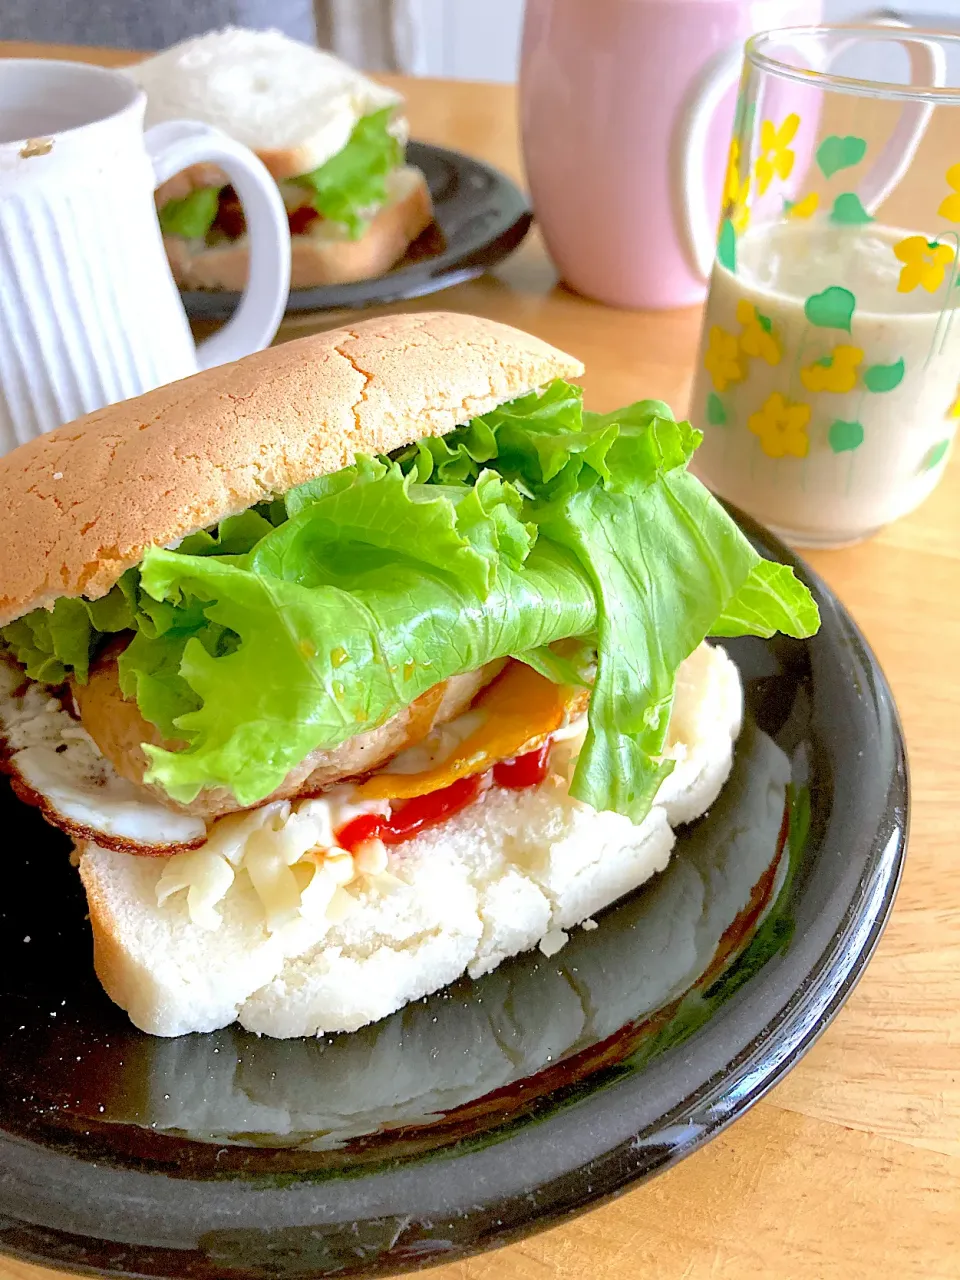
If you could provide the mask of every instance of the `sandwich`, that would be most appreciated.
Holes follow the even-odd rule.
[[[433,222],[430,192],[422,171],[403,162],[408,130],[399,94],[365,77],[329,53],[287,38],[279,32],[229,28],[186,40],[127,70],[147,95],[146,124],[189,118],[215,126],[253,150],[276,180],[287,209],[291,238],[291,287],[303,288],[344,283],[382,274],[403,257],[411,243]],[[243,209],[225,173],[215,164],[197,164],[162,183],[156,194],[159,220],[175,280],[183,288],[242,290],[248,274],[248,243]]]
[[[477,976],[527,948],[556,953],[572,928],[666,867],[677,826],[707,810],[728,776],[743,709],[739,673],[715,638],[811,634],[819,624],[814,600],[788,567],[761,558],[725,511],[686,469],[700,435],[653,399],[602,415],[583,410],[578,361],[531,336],[479,317],[427,313],[380,318],[282,345],[97,412],[24,445],[0,460],[7,505],[0,517],[0,728],[13,789],[74,838],[102,985],[139,1028],[164,1037],[240,1024],[277,1038],[356,1030],[466,974]]]

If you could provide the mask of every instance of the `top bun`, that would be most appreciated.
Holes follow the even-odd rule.
[[[426,437],[439,435],[557,377],[579,376],[582,364],[529,334],[483,318],[450,313],[421,313],[381,317],[289,342],[95,412],[26,443],[0,459],[0,489],[6,500],[0,515],[0,626],[63,596],[99,598],[153,546],[174,546],[184,537],[318,476],[349,466],[357,452],[384,453]]]
[[[216,126],[257,153],[277,180],[299,176],[320,166],[345,146],[359,118],[387,107],[398,107],[402,100],[396,92],[373,81],[328,52],[291,39],[276,30],[259,31],[230,27],[189,39],[125,70],[147,94],[146,125],[187,118]],[[398,114],[395,125],[402,140],[406,137],[406,122]]]

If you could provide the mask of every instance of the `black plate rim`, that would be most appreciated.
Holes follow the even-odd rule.
[[[344,284],[291,290],[285,310],[287,315],[368,307],[418,298],[475,279],[507,256],[523,241],[534,219],[525,195],[514,182],[494,166],[459,151],[412,139],[408,144],[408,161],[416,165],[431,159],[444,162],[461,173],[483,173],[504,199],[506,207],[493,229],[469,240],[462,248],[454,248],[382,275]],[[243,294],[225,290],[179,290],[183,305],[190,319],[228,319],[236,309]]]
[[[899,888],[909,824],[909,787],[906,752],[900,719],[886,679],[859,628],[823,581],[774,537],[736,509],[730,510],[746,533],[767,553],[797,568],[822,600],[832,605],[845,633],[865,662],[875,688],[875,706],[885,714],[895,751],[885,810],[870,843],[870,855],[839,925],[811,968],[803,984],[792,991],[783,1007],[733,1058],[698,1089],[639,1133],[544,1181],[531,1190],[501,1200],[494,1192],[495,1210],[479,1202],[459,1217],[476,1220],[477,1231],[467,1243],[457,1243],[431,1257],[429,1250],[399,1245],[335,1273],[341,1275],[397,1274],[455,1260],[510,1243],[583,1212],[666,1169],[705,1144],[753,1106],[795,1065],[827,1028],[853,990],[880,939]],[[484,1161],[550,1129],[554,1144],[574,1113],[579,1113],[582,1127],[584,1109],[609,1110],[640,1085],[642,1072],[586,1099],[579,1107],[563,1109],[505,1142],[455,1158],[467,1162]],[[81,1274],[106,1274],[77,1257],[65,1261],[63,1256],[2,1242],[0,1250],[19,1259]],[[217,1270],[209,1265],[188,1271],[191,1276],[302,1276],[323,1274],[314,1268],[278,1272],[267,1267]],[[353,1190],[365,1192],[373,1184],[401,1178],[406,1185],[443,1161],[429,1165],[371,1174],[353,1183]],[[0,1135],[0,1184],[15,1174],[25,1149],[14,1139]],[[746,984],[710,1022],[726,1020],[749,1002],[752,984]],[[244,1183],[215,1184],[221,1191],[236,1187],[240,1195],[277,1196],[276,1188]],[[111,1267],[109,1274],[144,1277],[176,1273],[135,1266]],[[126,1246],[124,1251],[130,1260],[153,1251],[149,1246]],[[285,1191],[308,1193],[313,1184],[306,1182]],[[398,1215],[387,1213],[363,1221],[386,1222]],[[124,1174],[139,1180],[151,1174]],[[676,1049],[662,1055],[669,1061]]]

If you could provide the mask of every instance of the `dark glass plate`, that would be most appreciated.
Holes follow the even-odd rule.
[[[673,859],[663,875],[602,915],[596,931],[577,930],[555,958],[527,953],[475,983],[464,981],[354,1035],[281,1043],[230,1030],[167,1041],[140,1035],[103,995],[93,976],[83,897],[62,836],[4,791],[0,798],[6,829],[0,1004],[0,1250],[54,1267],[186,1280],[385,1275],[493,1247],[594,1204],[694,1151],[757,1100],[808,1048],[845,1000],[876,944],[897,888],[907,830],[907,776],[903,742],[889,689],[861,634],[825,585],[801,566],[821,605],[823,630],[808,642],[744,640],[728,644],[745,680],[748,714],[732,776],[710,814],[681,832]],[[770,535],[738,516],[757,547],[772,558],[797,563]]]
[[[301,312],[356,308],[423,296],[472,279],[498,263],[521,243],[533,219],[525,196],[510,179],[489,165],[456,151],[412,140],[407,147],[407,161],[424,171],[434,203],[435,220],[410,247],[405,257],[384,275],[345,284],[290,290],[287,312]],[[184,290],[180,292],[187,314],[193,318],[213,319],[229,317],[237,307],[241,294],[232,291]]]

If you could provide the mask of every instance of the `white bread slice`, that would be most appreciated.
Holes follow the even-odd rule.
[[[638,1022],[681,995],[709,969],[727,929],[750,901],[777,848],[791,766],[785,754],[766,735],[748,724],[738,744],[737,764],[707,824],[686,836],[682,853],[642,895],[602,922],[603,944],[597,947],[589,934],[576,932],[552,964],[504,966],[484,979],[475,999],[462,984],[442,998],[415,1002],[398,1014],[356,1034],[298,1042],[261,1040],[251,1053],[248,1037],[239,1032],[161,1040],[131,1037],[125,1045],[122,1073],[104,1084],[112,1117],[217,1143],[265,1133],[290,1135],[291,1143],[312,1150],[334,1148],[352,1138],[440,1115],[536,1072],[586,1044],[600,1042],[629,1022]]]
[[[186,40],[126,70],[147,95],[146,125],[188,118],[215,126],[255,151],[278,181],[311,172],[344,147],[360,117],[401,102],[398,93],[374,82],[329,53],[291,39],[274,30],[258,31],[230,27]],[[406,128],[401,116],[396,118],[400,137],[405,140]]]
[[[674,837],[659,808],[639,828],[615,814],[597,814],[573,802],[559,788],[545,787],[520,794],[494,790],[468,811],[397,849],[389,867],[401,882],[392,892],[359,893],[354,910],[341,922],[318,926],[301,919],[271,934],[266,931],[262,907],[252,888],[239,879],[223,901],[221,929],[212,933],[192,923],[182,900],[157,906],[156,889],[164,860],[81,846],[80,871],[88,896],[98,975],[107,991],[141,1029],[161,1036],[213,1030],[237,1020],[250,1030],[285,1037],[354,1030],[446,985],[468,969],[483,973],[507,956],[530,948],[556,924],[569,926],[636,886],[666,865]]]
[[[307,232],[291,236],[291,288],[298,289],[339,284],[375,277],[389,270],[433,219],[431,198],[424,175],[416,167],[406,166],[394,171],[387,179],[388,200],[372,219],[360,239],[349,240],[340,225],[319,219]],[[181,288],[240,291],[245,287],[249,268],[249,249],[247,237],[214,246],[169,235],[163,238],[174,279]]]
[[[717,649],[702,644],[679,668],[664,757],[674,760],[674,769],[661,786],[657,798],[672,826],[690,822],[707,810],[719,794],[728,774],[727,751],[729,739],[738,737],[741,729],[742,693],[738,673],[732,662],[720,663]]]
[[[179,897],[158,908],[156,890],[165,859],[138,857],[81,843],[79,864],[89,903],[97,972],[108,993],[143,1031],[166,1036],[216,1029],[237,1020],[250,1030],[282,1038],[356,1029],[442,987],[465,971],[476,977],[541,940],[548,952],[564,942],[564,931],[636,887],[666,865],[674,838],[664,808],[657,805],[639,827],[618,814],[597,812],[570,797],[564,780],[554,774],[537,789],[516,793],[493,789],[479,802],[437,828],[391,851],[390,870],[399,882],[392,888],[364,886],[343,918],[311,922],[302,917],[269,934],[259,899],[241,875],[223,898],[221,927],[213,933],[196,925]],[[739,675],[722,648],[710,648],[697,657],[687,679],[698,686],[703,712],[685,717],[684,759],[689,766],[689,795],[675,795],[670,803],[702,812],[714,799],[732,764],[732,744],[742,722]]]

